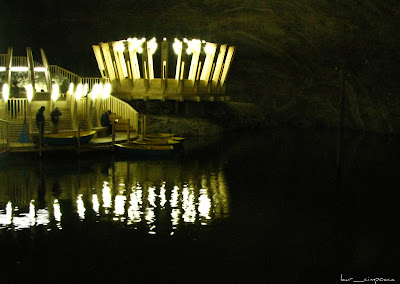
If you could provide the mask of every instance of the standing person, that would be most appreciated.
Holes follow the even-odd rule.
[[[43,139],[45,124],[45,119],[44,114],[45,108],[44,106],[40,106],[42,107],[37,111],[36,116],[36,125],[39,131],[39,133],[41,140],[42,145],[43,143]]]
[[[55,107],[51,113],[52,131],[53,135],[54,134],[58,133],[58,126],[59,118],[62,114],[58,107]]]
[[[112,127],[109,116],[111,114],[111,110],[108,110],[108,111],[104,113],[101,117],[101,125],[103,126],[107,126],[108,128],[108,134],[109,136],[112,132]]]

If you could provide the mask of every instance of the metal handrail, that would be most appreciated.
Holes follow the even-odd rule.
[[[110,109],[112,113],[117,113],[122,119],[127,120],[129,119],[130,123],[130,126],[134,128],[135,131],[138,131],[139,121],[139,114],[134,108],[124,101],[117,98],[113,96],[111,96],[103,100],[101,106],[102,111],[101,113],[106,111]]]

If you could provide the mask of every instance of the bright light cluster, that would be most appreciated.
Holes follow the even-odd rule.
[[[33,98],[33,86],[30,84],[26,85],[25,87],[28,101],[31,102]]]
[[[197,39],[193,39],[189,40],[185,38],[181,41],[175,37],[173,45],[173,48],[176,54],[180,54],[183,47],[183,42],[187,46],[186,51],[189,55],[193,53],[200,53],[203,46],[204,53],[209,54],[216,50],[209,43],[204,40]],[[125,40],[116,41],[114,44],[114,48],[117,52],[121,52],[121,53],[125,51],[125,46],[124,42],[128,42],[128,48],[129,52],[133,52],[142,53],[143,48],[142,46],[146,39],[147,38],[143,38],[139,39],[135,37],[136,38],[129,38]],[[152,39],[147,42],[147,47],[150,54],[154,54],[157,49],[158,45],[154,36]],[[164,36],[163,41],[167,40]]]
[[[7,83],[5,83],[4,85],[3,83],[2,92],[3,100],[6,101],[8,100],[9,96],[9,87]]]
[[[53,84],[52,89],[51,98],[54,102],[55,101],[58,99],[59,95],[59,85],[57,84]]]

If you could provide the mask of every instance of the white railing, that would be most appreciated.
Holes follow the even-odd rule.
[[[12,59],[12,66],[16,66],[20,67],[24,66],[28,66],[27,59],[27,57],[19,56],[13,56]]]
[[[5,67],[6,64],[7,54],[0,54],[0,66]]]
[[[10,129],[10,125],[8,121],[0,119],[0,152],[9,150],[9,145]]]
[[[76,84],[80,83],[80,77],[76,74],[58,66],[54,65],[50,65],[50,73],[55,74],[59,74],[67,78],[71,84],[72,83]]]
[[[115,97],[111,96],[102,100],[101,109],[102,109],[101,113],[103,113],[108,110],[111,110],[112,113],[115,113],[123,119],[127,120],[128,118],[130,121],[130,126],[134,128],[135,131],[138,131],[138,112],[132,107],[127,103]]]
[[[90,92],[95,84],[104,83],[104,80],[102,78],[86,77],[81,77],[79,82],[83,84],[81,85],[88,84],[88,91]]]
[[[12,66],[22,67],[26,67],[28,66],[27,61],[27,57],[19,56],[13,56],[12,62]],[[0,66],[5,67],[6,67],[7,54],[0,54]],[[34,67],[43,67],[43,64],[35,61],[33,61]]]
[[[25,98],[10,98],[7,102],[8,119],[18,119],[25,118],[26,116],[28,104],[28,100]]]
[[[84,84],[88,84],[88,91],[90,92],[95,84],[102,83],[106,83],[110,80],[97,77],[81,77],[78,75],[65,69],[55,65],[50,65],[50,72],[53,74],[59,74],[65,77],[71,82],[75,84],[79,84],[80,83]]]

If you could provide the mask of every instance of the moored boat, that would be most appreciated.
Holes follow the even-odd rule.
[[[146,134],[146,137],[149,138],[171,138],[176,136],[175,134],[169,133],[158,133],[154,134]]]
[[[175,149],[179,149],[183,148],[183,143],[185,139],[184,137],[180,137],[175,135],[176,134],[168,133],[158,133],[154,134],[148,134],[141,140],[135,141],[135,143],[140,144],[164,145],[173,145]]]
[[[78,140],[77,138],[78,134],[77,131],[70,131],[66,132],[62,132],[55,134],[44,134],[43,138],[43,142],[44,144],[53,145],[73,145],[77,144]],[[89,142],[93,137],[96,132],[97,131],[81,131],[80,134],[79,140],[80,144],[85,144]]]
[[[172,155],[174,151],[174,147],[171,145],[161,145],[139,144],[131,143],[129,144],[125,143],[123,144],[115,144],[115,148],[118,153],[135,156],[146,157],[164,157]]]
[[[8,150],[0,150],[0,161],[8,157],[9,150],[8,152]]]
[[[172,139],[148,139],[146,138],[142,140],[137,140],[132,142],[132,143],[140,145],[168,145],[172,146],[176,145],[181,143],[180,142]]]

